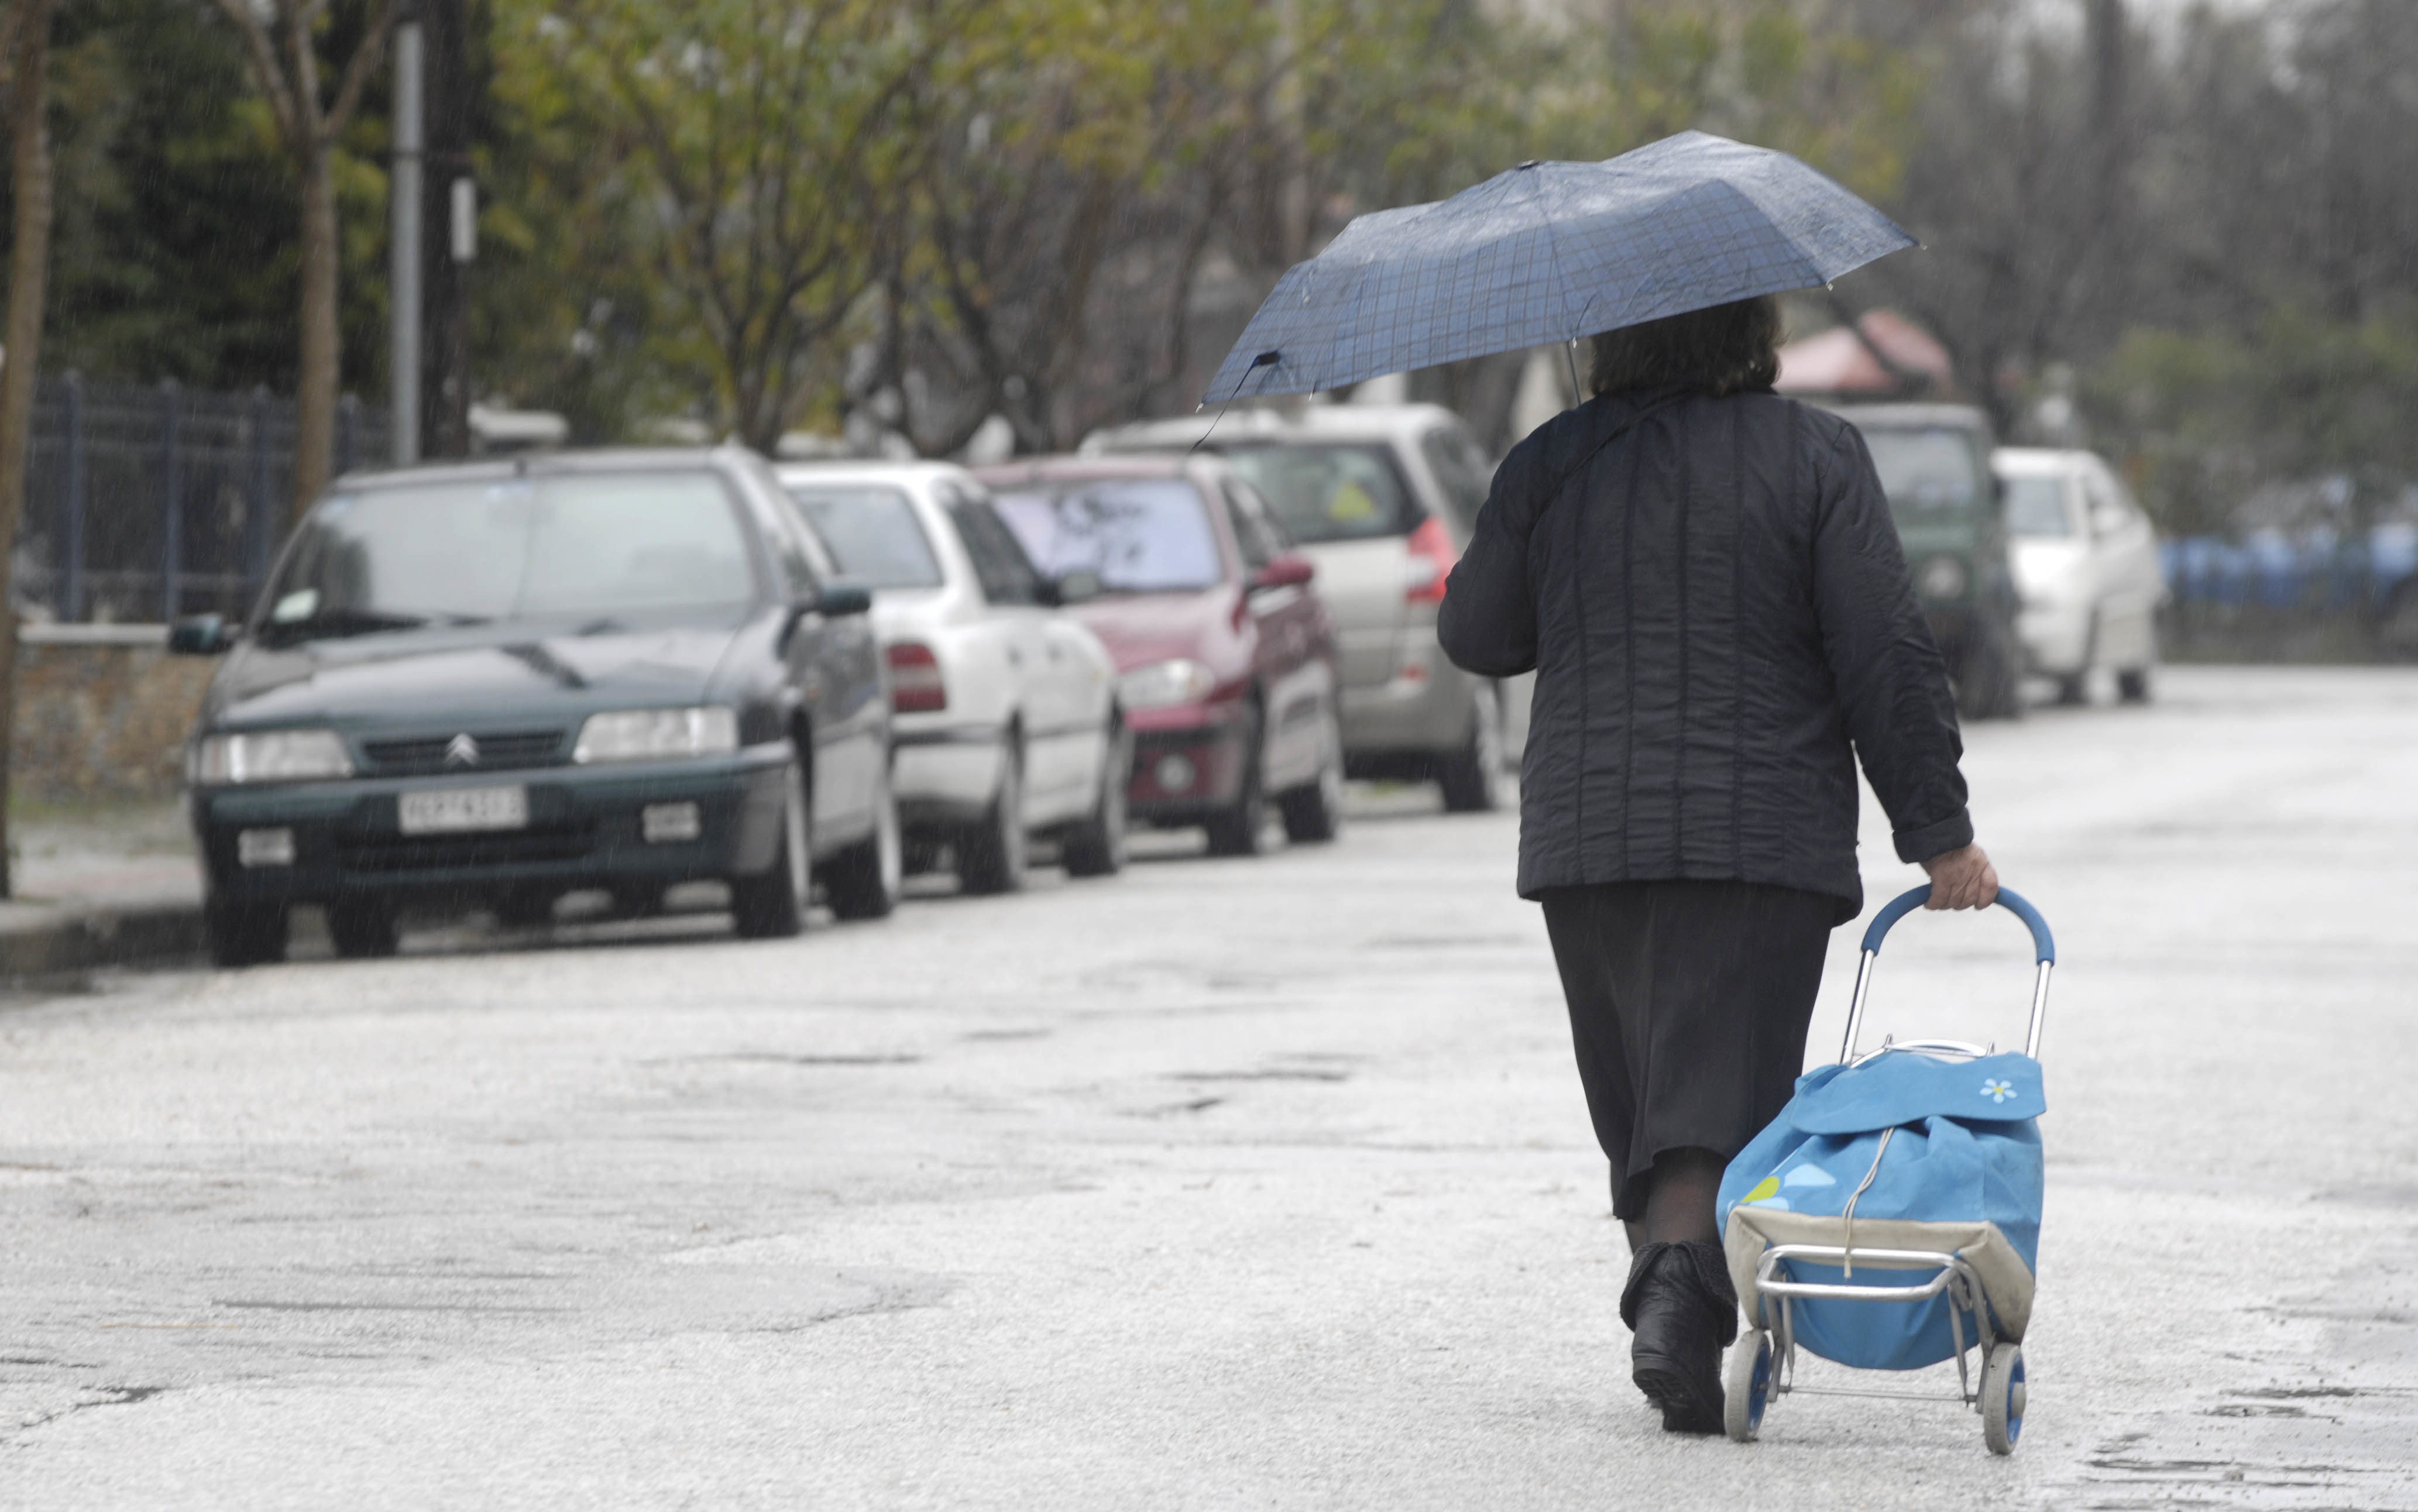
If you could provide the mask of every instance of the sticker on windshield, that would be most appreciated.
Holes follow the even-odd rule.
[[[1338,487],[1330,496],[1327,511],[1330,519],[1339,522],[1368,520],[1376,514],[1376,505],[1370,494],[1355,481],[1346,481]]]
[[[307,588],[285,595],[277,600],[272,609],[270,619],[275,623],[292,623],[307,619],[315,612],[320,600],[319,590],[314,588]]]

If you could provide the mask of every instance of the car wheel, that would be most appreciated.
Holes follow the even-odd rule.
[[[1980,624],[1968,637],[1954,679],[1959,713],[1975,720],[2015,719],[2022,717],[2020,667],[2012,627],[2001,619],[1990,619]]]
[[[1062,848],[1064,865],[1070,876],[1083,878],[1112,875],[1121,870],[1126,859],[1128,822],[1128,789],[1131,779],[1132,744],[1130,736],[1120,724],[1112,727],[1103,754],[1099,788],[1092,812],[1066,835]]]
[[[960,890],[972,894],[995,894],[1015,892],[1023,887],[1028,858],[1028,838],[1023,825],[1022,763],[1020,751],[1012,741],[1003,754],[1001,783],[983,817],[961,832],[956,847]]]
[[[1268,817],[1268,802],[1263,784],[1261,720],[1255,709],[1248,714],[1242,747],[1245,766],[1234,802],[1212,814],[1205,822],[1209,853],[1215,856],[1254,856],[1262,853]]]
[[[1324,843],[1338,839],[1343,825],[1344,777],[1339,727],[1330,707],[1325,715],[1321,766],[1314,782],[1280,795],[1279,805],[1288,840],[1294,843]]]
[[[2058,679],[2056,702],[2062,707],[2079,707],[2089,705],[2088,675],[2078,673]]]
[[[803,907],[808,890],[811,849],[811,813],[806,787],[801,766],[794,760],[785,769],[781,831],[773,863],[760,875],[733,877],[729,883],[734,922],[741,939],[780,938],[797,935],[803,926]]]
[[[1503,805],[1503,741],[1501,714],[1493,688],[1480,683],[1473,693],[1470,727],[1462,746],[1443,760],[1437,774],[1446,810],[1454,813],[1492,812]]]
[[[391,957],[397,950],[397,928],[394,909],[384,900],[357,898],[334,902],[326,908],[327,925],[337,956],[350,960]]]
[[[237,904],[212,900],[204,909],[204,932],[210,957],[221,968],[240,968],[282,961],[286,954],[288,938],[288,912],[280,905]]]
[[[2376,635],[2379,648],[2390,658],[2405,661],[2418,660],[2418,579],[2408,579],[2393,593],[2377,621]]]
[[[2120,701],[2128,705],[2143,705],[2150,702],[2151,693],[2150,670],[2147,667],[2120,669],[2117,676],[2117,685]]]
[[[838,856],[824,867],[825,894],[834,915],[844,921],[864,921],[885,917],[894,910],[901,891],[904,867],[902,835],[895,797],[885,770],[876,795],[876,826],[874,834]]]

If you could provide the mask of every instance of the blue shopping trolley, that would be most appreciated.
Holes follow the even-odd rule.
[[[1981,1413],[1988,1448],[2009,1455],[2020,1435],[2027,1391],[2022,1344],[2030,1320],[2043,1191],[2042,1150],[2035,1121],[2045,1108],[2038,1055],[2056,948],[2047,923],[2027,900],[2002,888],[1997,899],[2030,928],[2037,968],[2024,1053],[1951,1040],[1890,1041],[1859,1058],[1856,1047],[1880,945],[1893,924],[1930,897],[1927,885],[1901,894],[1882,909],[1866,932],[1840,1062],[1800,1077],[1789,1106],[1727,1168],[1718,1203],[1726,1257],[1747,1321],[1727,1366],[1725,1413],[1730,1438],[1753,1441],[1770,1398],[1794,1391],[1797,1349],[1859,1369],[1908,1370],[1955,1359],[1962,1401]],[[1979,1352],[1979,1373],[1968,1367],[1968,1349]]]

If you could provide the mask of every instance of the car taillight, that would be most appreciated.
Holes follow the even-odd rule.
[[[1457,552],[1440,519],[1431,515],[1411,533],[1405,542],[1409,554],[1406,568],[1406,600],[1412,603],[1441,603],[1446,597],[1447,577],[1457,561]]]
[[[938,712],[947,707],[945,680],[936,655],[928,647],[912,641],[888,645],[885,654],[890,676],[893,708],[898,713]]]

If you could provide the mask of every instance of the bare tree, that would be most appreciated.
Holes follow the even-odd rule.
[[[720,423],[769,454],[809,400],[833,336],[859,309],[896,254],[906,189],[926,145],[914,118],[920,80],[945,41],[990,0],[567,0],[526,23],[526,38],[557,84],[584,160],[607,160],[631,187],[627,222],[649,260],[677,359],[712,383]]]
[[[1236,93],[1257,70],[1236,59],[1263,53],[1264,23],[1253,7],[1226,0],[1175,0],[1098,15],[1052,0],[1006,0],[956,38],[926,79],[922,109],[928,147],[915,187],[913,235],[885,274],[885,314],[873,406],[895,409],[896,424],[926,455],[956,451],[994,414],[1009,422],[1017,450],[1032,452],[1069,446],[1092,426],[1141,414],[1185,366],[1184,305],[1221,199],[1219,160],[1240,123]]]
[[[1929,251],[1880,265],[1873,282],[1937,333],[1954,359],[1959,385],[2008,433],[2019,427],[2021,393],[2007,380],[2040,370],[2048,360],[2088,360],[2111,344],[2126,315],[2126,292],[2135,274],[2123,229],[2132,219],[2128,188],[2136,150],[2127,64],[2135,46],[2121,0],[2086,0],[2078,42],[2042,29],[2034,13],[2013,4],[1951,31],[1931,85],[1895,211]]]
[[[328,481],[331,465],[341,359],[339,314],[340,242],[329,154],[359,107],[367,83],[382,55],[395,0],[376,0],[367,24],[343,67],[332,99],[323,99],[319,34],[329,15],[329,0],[215,0],[219,10],[244,38],[253,81],[268,101],[280,139],[297,173],[299,191],[300,267],[298,434],[292,512],[297,518]]]
[[[48,59],[54,0],[18,0],[0,29],[0,65],[5,65],[4,105],[10,135],[13,199],[13,219],[5,356],[0,370],[0,549],[14,539],[23,513],[44,313],[54,203],[51,150],[46,132]],[[0,582],[0,897],[12,895],[7,812],[13,727],[17,632],[15,612],[5,582]]]

